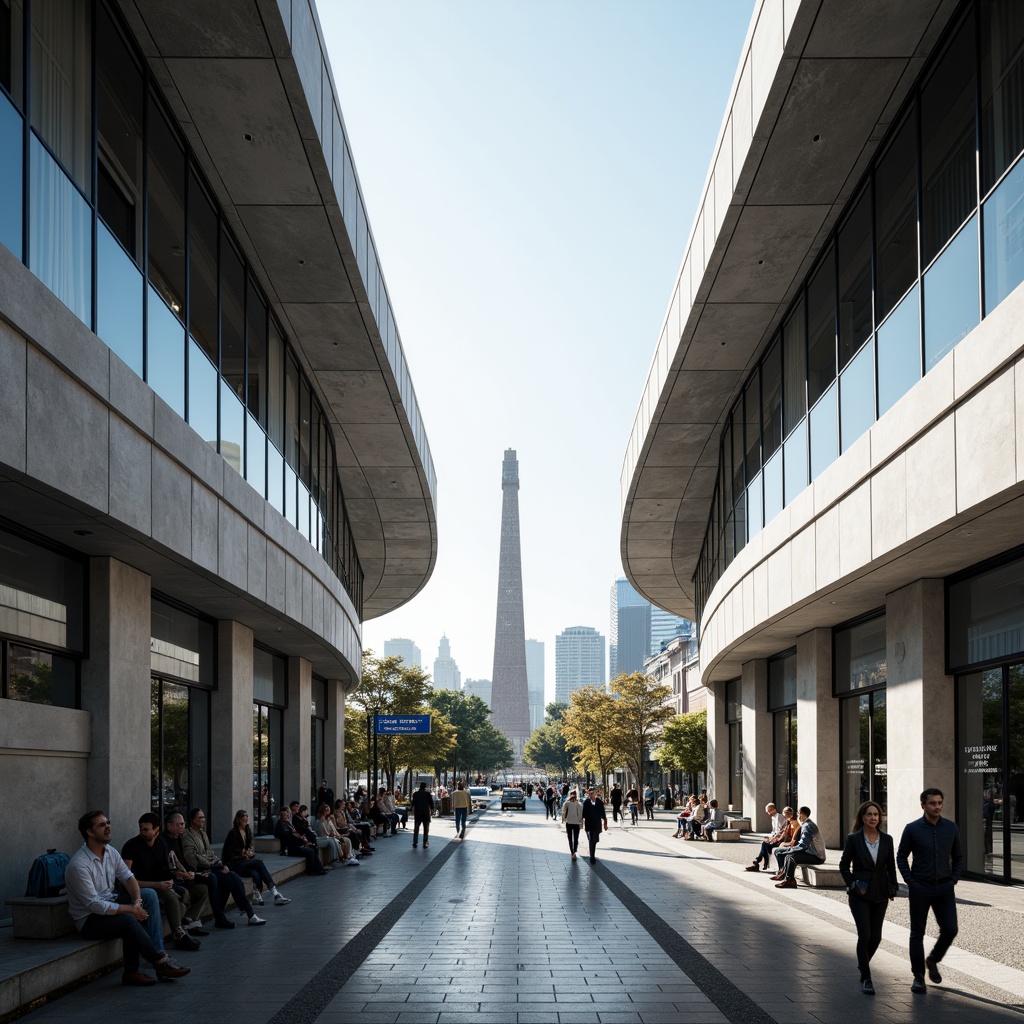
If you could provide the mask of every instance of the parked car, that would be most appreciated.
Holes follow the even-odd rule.
[[[514,787],[507,787],[502,790],[501,799],[501,810],[505,810],[509,808],[517,808],[525,811],[526,807],[526,797],[525,793],[522,789]]]
[[[488,807],[491,801],[490,789],[486,786],[469,786],[469,793],[472,799],[473,807],[479,809],[484,809]]]

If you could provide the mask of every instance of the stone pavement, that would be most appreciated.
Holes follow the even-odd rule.
[[[23,1018],[31,1022],[92,1022],[102,1015],[162,1024],[307,1024],[443,1024],[542,1024],[772,1024],[844,1024],[855,1021],[979,1024],[1023,1020],[1024,972],[957,945],[943,964],[944,982],[918,997],[910,994],[905,927],[892,921],[874,961],[875,998],[860,993],[852,922],[844,902],[810,889],[776,891],[763,875],[742,872],[754,846],[673,842],[668,815],[630,830],[613,825],[598,847],[598,864],[570,860],[563,831],[531,800],[525,813],[490,810],[476,817],[465,842],[454,842],[451,819],[435,820],[429,849],[412,850],[408,834],[377,841],[377,854],[360,867],[288,883],[289,907],[266,908],[267,927],[212,934],[198,953],[179,955],[194,971],[180,981],[143,990],[121,988],[116,971]],[[1003,893],[1010,911],[997,919],[1016,923],[1006,942],[1020,942],[1019,891],[975,884],[963,905],[968,911],[978,890],[998,908]]]

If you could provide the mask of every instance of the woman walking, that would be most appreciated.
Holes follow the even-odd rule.
[[[583,813],[582,806],[577,797],[577,793],[574,789],[570,794],[569,799],[562,807],[561,818],[566,830],[572,861],[577,861],[577,852],[581,825],[583,821]]]
[[[871,995],[875,992],[871,978],[870,961],[881,941],[883,924],[888,902],[893,899],[898,889],[893,839],[880,829],[882,814],[880,806],[871,800],[858,807],[853,832],[847,836],[839,867],[847,887],[850,909],[857,928],[858,938],[856,949],[863,993]]]

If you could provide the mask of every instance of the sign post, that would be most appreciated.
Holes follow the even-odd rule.
[[[375,715],[375,735],[429,735],[431,731],[431,715],[427,714],[399,715],[379,715]]]

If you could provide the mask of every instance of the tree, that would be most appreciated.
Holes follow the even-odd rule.
[[[568,746],[575,751],[576,764],[582,771],[595,773],[604,786],[611,770],[624,759],[624,751],[616,745],[615,719],[617,702],[603,687],[587,686],[572,692],[569,707],[562,720],[562,730]]]
[[[688,776],[690,793],[697,790],[697,775],[707,772],[707,710],[703,709],[676,717],[665,726],[660,754],[660,762],[667,767],[684,772]]]
[[[644,752],[652,747],[660,740],[664,726],[675,714],[668,701],[671,695],[671,687],[657,683],[640,671],[618,676],[611,684],[616,706],[613,718],[612,742],[622,750],[627,767],[632,773],[639,787],[644,781]]]
[[[438,765],[439,772],[449,767],[467,776],[474,772],[485,774],[514,763],[514,752],[506,737],[494,727],[490,720],[490,709],[479,697],[447,689],[433,692],[430,699],[431,705],[451,723],[455,733],[455,739],[448,753],[447,760]]]
[[[533,732],[524,749],[524,757],[528,763],[560,777],[567,777],[573,764],[573,753],[567,747],[565,738],[560,723],[547,723]]]

